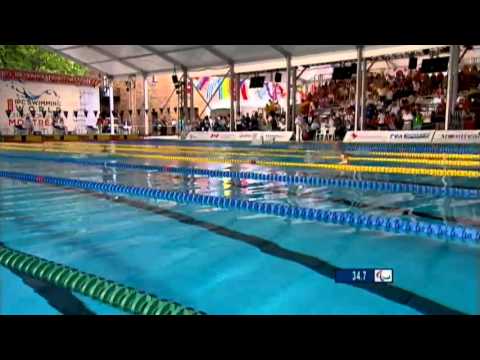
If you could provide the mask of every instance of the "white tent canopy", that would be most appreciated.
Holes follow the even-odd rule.
[[[205,75],[217,75],[224,74],[227,68],[233,64],[235,73],[257,72],[282,68],[286,68],[286,58],[290,57],[292,66],[295,66],[357,60],[357,45],[44,45],[44,48],[51,50],[102,73],[116,78],[120,78],[136,74],[148,74],[168,72],[172,72],[175,68],[179,70],[185,69],[194,76]],[[365,45],[363,53],[364,58],[384,55],[414,51],[430,48],[442,47],[446,45]]]

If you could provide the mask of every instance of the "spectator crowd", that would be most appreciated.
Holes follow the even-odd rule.
[[[443,73],[426,74],[416,70],[398,70],[393,74],[369,73],[367,77],[365,118],[363,126],[364,130],[399,130],[443,128],[445,119],[446,103],[447,75]],[[354,78],[350,80],[329,80],[319,86],[312,86],[309,92],[303,95],[300,110],[300,114],[296,119],[296,123],[301,130],[303,140],[311,140],[321,126],[327,126],[334,129],[336,138],[342,138],[347,131],[353,129],[355,114],[355,94],[356,82]],[[480,110],[472,106],[472,92],[479,91],[480,79],[480,74],[476,66],[464,66],[459,74],[459,96],[455,106],[455,110],[449,128],[480,128]]]

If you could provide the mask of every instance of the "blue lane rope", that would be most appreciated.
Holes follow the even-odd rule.
[[[61,158],[57,157],[12,155],[0,154],[0,157],[13,159],[17,158],[22,159],[48,161],[60,163],[68,163],[86,166],[96,166],[135,170],[172,173],[184,175],[195,175],[218,178],[250,179],[255,180],[273,182],[281,182],[290,185],[302,185],[316,187],[326,187],[343,188],[364,191],[372,191],[394,193],[411,193],[439,197],[462,198],[480,198],[480,189],[451,187],[419,184],[368,180],[358,180],[342,178],[325,178],[310,176],[305,176],[269,174],[250,172],[242,172],[204,169],[184,167],[156,166],[124,163],[125,162],[100,161],[84,160],[68,158]]]
[[[365,229],[395,233],[414,235],[425,235],[429,237],[459,242],[465,244],[476,246],[480,245],[480,229],[458,225],[431,223],[400,218],[345,211],[324,210],[311,208],[306,208],[282,204],[237,199],[164,190],[126,185],[88,181],[56,177],[44,176],[6,171],[0,171],[0,177],[8,178],[21,181],[47,184],[111,194],[121,194],[159,200],[173,201],[178,203],[204,205],[212,206],[217,208],[232,209],[299,219],[351,226],[361,229]]]
[[[368,152],[372,151],[391,152],[416,152],[439,153],[473,154],[478,154],[480,151],[480,145],[472,145],[442,144],[443,145],[435,144],[346,144],[342,144],[344,150],[350,152]]]

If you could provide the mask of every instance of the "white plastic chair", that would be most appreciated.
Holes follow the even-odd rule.
[[[320,137],[322,140],[323,141],[327,138],[328,134],[328,130],[325,123],[322,123],[320,129]]]
[[[329,140],[334,140],[335,136],[336,127],[332,126],[331,125],[328,129],[328,136]]]

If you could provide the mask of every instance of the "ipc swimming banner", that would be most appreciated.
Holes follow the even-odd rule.
[[[96,124],[94,111],[98,113],[100,106],[99,87],[71,85],[17,80],[0,80],[0,132],[4,135],[13,135],[15,125],[23,125],[28,115],[32,120],[34,131],[40,131],[44,133],[50,133],[52,126],[53,112],[59,112],[68,131],[75,131],[82,133],[86,126]]]

